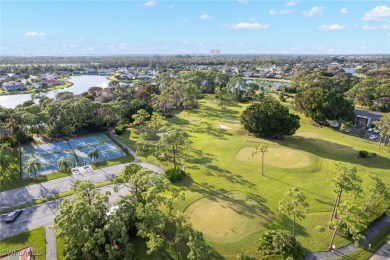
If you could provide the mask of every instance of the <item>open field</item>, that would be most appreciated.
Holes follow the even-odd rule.
[[[310,210],[305,219],[297,221],[297,238],[307,251],[326,251],[332,232],[326,228],[331,214],[334,197],[329,188],[332,175],[338,163],[348,163],[357,167],[358,173],[363,178],[363,187],[366,191],[369,180],[369,174],[375,174],[382,178],[385,183],[390,184],[390,153],[385,149],[378,149],[374,142],[343,134],[328,128],[311,126],[311,120],[295,111],[290,112],[301,115],[301,127],[295,136],[280,140],[266,140],[249,136],[240,124],[240,114],[248,104],[238,104],[221,111],[213,97],[208,96],[200,102],[199,109],[190,113],[184,112],[170,120],[170,124],[180,126],[188,133],[191,144],[191,153],[185,168],[189,175],[176,185],[186,192],[186,200],[177,204],[177,209],[187,214],[194,227],[205,232],[205,236],[216,251],[227,259],[236,259],[236,255],[241,252],[255,256],[257,239],[265,228],[277,228],[292,229],[292,219],[279,213],[278,201],[284,198],[284,192],[289,188],[295,186],[302,190],[307,198]],[[223,198],[223,194],[237,194],[242,194],[240,207],[249,208],[255,203],[262,209],[262,214],[253,214],[253,219],[248,220],[247,211],[232,211],[227,201]],[[247,159],[251,152],[250,148],[261,143],[267,143],[271,150],[265,156],[265,176],[260,176],[261,160],[257,158]],[[221,217],[225,214],[230,215],[231,223],[226,222],[227,230],[215,224],[215,231],[206,230],[205,226],[211,226],[215,221],[202,218],[202,212],[208,212],[208,217],[212,211]],[[137,130],[131,129],[120,136],[121,140],[134,149],[138,136]],[[377,153],[377,157],[369,159],[361,159],[357,157],[359,149]],[[347,239],[337,236],[335,242],[338,247],[350,243]],[[146,160],[163,165],[164,169],[171,166],[167,163],[158,161],[151,155]],[[235,237],[231,229],[236,230],[240,221],[244,229]],[[249,220],[256,223],[249,233],[245,227]],[[225,240],[218,241],[213,236],[227,235]],[[237,160],[237,156],[242,156],[241,160]],[[224,125],[231,129],[219,127]]]

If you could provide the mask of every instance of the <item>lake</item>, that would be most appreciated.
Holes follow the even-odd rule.
[[[108,87],[109,81],[105,76],[91,75],[85,75],[81,76],[74,76],[70,77],[69,82],[73,83],[73,86],[63,89],[53,90],[48,92],[42,93],[50,98],[55,98],[56,94],[67,91],[71,92],[77,95],[87,91],[91,87],[100,87],[104,88]],[[19,94],[15,95],[4,95],[0,96],[0,105],[4,107],[10,108],[14,108],[18,105],[22,104],[26,101],[31,100],[31,94]]]

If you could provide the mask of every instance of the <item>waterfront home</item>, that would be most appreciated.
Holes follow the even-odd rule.
[[[24,84],[17,82],[6,82],[2,84],[2,88],[6,91],[8,92],[17,91],[26,90],[27,88]]]

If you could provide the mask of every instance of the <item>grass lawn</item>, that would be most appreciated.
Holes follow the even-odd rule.
[[[192,222],[193,226],[205,232],[205,236],[216,251],[227,259],[235,259],[240,252],[255,256],[257,239],[265,228],[277,228],[292,229],[292,222],[290,216],[283,216],[278,209],[278,202],[284,198],[284,191],[294,186],[303,191],[309,204],[310,210],[305,219],[297,221],[297,238],[308,252],[326,251],[332,232],[326,228],[331,214],[334,196],[329,189],[330,181],[338,163],[348,163],[357,167],[358,173],[363,178],[363,188],[366,189],[369,182],[369,174],[377,174],[385,183],[390,184],[390,153],[385,149],[378,149],[376,143],[344,134],[325,127],[321,128],[310,125],[312,121],[292,109],[291,112],[301,116],[301,127],[294,136],[281,140],[266,140],[247,135],[240,123],[240,113],[250,104],[237,104],[221,111],[212,96],[206,96],[200,103],[199,109],[191,112],[182,112],[169,121],[171,125],[177,125],[188,133],[191,144],[191,153],[185,167],[188,176],[176,185],[186,192],[186,200],[177,204],[176,209],[186,213]],[[252,216],[256,225],[249,231],[244,227],[248,221],[248,210],[234,211],[226,200],[221,199],[221,194],[229,194],[236,191],[244,197],[238,199],[244,208],[250,209],[254,200],[262,210],[262,214],[256,214]],[[266,142],[270,150],[265,156],[265,176],[261,176],[261,161],[259,157],[251,158],[251,147]],[[135,150],[139,133],[134,129],[130,129],[118,138]],[[219,222],[224,214],[230,214],[232,223],[227,224],[225,241],[216,242],[213,236],[222,236],[223,232]],[[369,159],[361,159],[357,157],[359,149],[377,153],[377,157]],[[161,165],[165,168],[172,167],[169,163],[157,161],[152,155],[146,160]],[[340,246],[347,244],[349,240],[337,236],[334,243]],[[237,229],[238,218],[246,231],[237,232],[236,238],[232,232]],[[219,213],[220,218],[211,218],[213,208]],[[206,212],[208,220],[202,219],[197,212]],[[210,228],[206,234],[205,222]],[[190,205],[197,205],[195,212]],[[143,162],[147,158],[140,156]]]
[[[35,255],[34,259],[38,260],[42,260],[46,259],[46,252],[45,231],[45,227],[39,227],[39,228],[31,230],[9,238],[0,241],[1,255],[5,255],[8,252],[12,252],[12,250],[19,250],[31,246],[33,250],[34,255]]]
[[[92,164],[91,165],[93,169],[97,169],[101,167],[106,167],[123,163],[129,163],[134,161],[134,158],[130,155],[125,156],[116,158],[115,158],[108,160],[99,162]]]

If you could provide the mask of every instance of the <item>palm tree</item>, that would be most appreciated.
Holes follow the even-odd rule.
[[[73,165],[73,162],[71,160],[64,158],[60,158],[62,159],[59,159],[57,163],[58,167],[58,169],[62,172],[69,173]]]
[[[33,175],[33,173],[36,179],[37,177],[37,171],[40,171],[42,167],[41,164],[38,159],[34,158],[36,159],[31,159],[26,162],[23,168],[25,169],[29,176]]]
[[[5,176],[5,172],[7,167],[8,167],[11,162],[12,158],[11,157],[8,153],[10,150],[10,148],[9,143],[2,143],[0,147],[0,165],[3,171],[3,176]]]
[[[99,157],[99,153],[97,149],[95,149],[88,152],[88,157],[94,161],[98,159]]]

